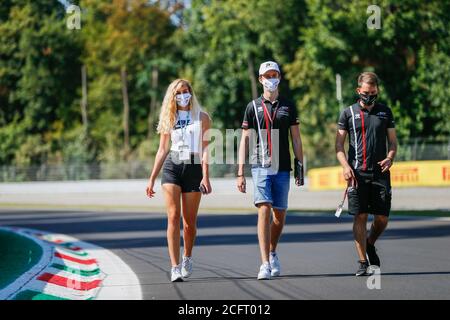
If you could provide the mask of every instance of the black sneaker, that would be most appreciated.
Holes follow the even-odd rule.
[[[359,267],[356,273],[356,276],[364,276],[368,274],[367,272],[369,265],[367,261],[358,261],[359,265]]]
[[[376,266],[380,267],[380,260],[376,252],[376,250],[375,246],[368,243],[368,240],[367,242],[366,250],[367,254],[367,257],[370,265],[372,266]]]

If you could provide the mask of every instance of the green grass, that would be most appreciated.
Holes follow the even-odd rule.
[[[0,230],[0,289],[4,288],[13,282],[24,273],[30,269],[39,261],[42,255],[42,248],[32,240],[9,231]]]

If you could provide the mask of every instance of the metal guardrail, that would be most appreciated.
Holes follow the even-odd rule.
[[[395,161],[412,161],[435,160],[450,160],[450,139],[434,140],[417,138],[406,141],[399,141],[397,153]],[[324,156],[318,159],[308,158],[308,165],[309,169],[334,166],[339,165],[333,152],[330,155]]]
[[[57,164],[48,164],[24,166],[0,166],[0,182],[48,181],[85,180],[120,179],[147,179],[153,164],[149,161],[128,161],[130,162],[108,163],[79,163]],[[396,161],[444,160],[450,160],[450,139],[447,143],[442,141],[436,142],[432,142],[419,139],[415,139],[399,145]],[[212,164],[210,167],[210,173],[211,177],[234,177],[237,170],[237,165],[223,164]],[[321,167],[334,166],[338,164],[333,152],[329,157],[323,157],[320,159],[314,159],[304,156],[309,169]]]
[[[150,169],[148,163],[140,162],[126,162],[128,163],[98,164],[49,164],[25,166],[4,166],[0,167],[0,181],[4,182],[39,181],[79,180],[112,179],[138,179],[147,176]]]
[[[101,164],[49,164],[25,166],[0,166],[0,182],[15,182],[38,181],[62,181],[85,180],[122,179],[148,179],[152,166],[151,162],[135,161],[133,162],[128,162]],[[211,177],[234,177],[238,167],[235,165],[210,165],[210,173]]]
[[[410,161],[433,160],[450,160],[450,139],[446,142],[435,142],[424,140],[419,139],[415,139],[405,144],[399,144],[397,156],[397,160],[402,161]]]

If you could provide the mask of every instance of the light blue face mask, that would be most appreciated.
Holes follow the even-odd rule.
[[[176,99],[177,105],[181,107],[185,107],[189,105],[189,102],[191,98],[191,94],[189,93],[185,93],[181,94],[178,94],[176,95]]]
[[[277,91],[276,90],[280,81],[278,78],[271,78],[269,79],[263,78],[263,84],[264,88],[271,92]]]

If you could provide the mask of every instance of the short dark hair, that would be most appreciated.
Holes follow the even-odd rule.
[[[370,85],[374,85],[378,87],[379,80],[377,75],[375,73],[371,72],[362,72],[358,77],[358,87],[361,87],[363,83],[366,83]]]

